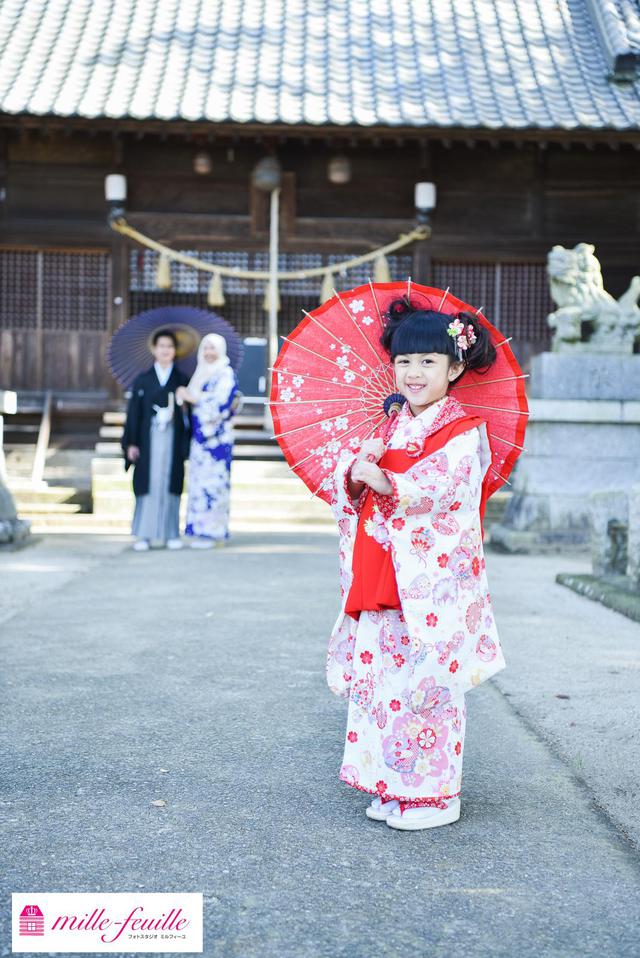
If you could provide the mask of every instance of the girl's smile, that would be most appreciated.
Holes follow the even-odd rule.
[[[397,355],[394,360],[394,369],[398,390],[408,401],[413,414],[418,415],[429,406],[443,398],[447,393],[450,383],[459,376],[463,368],[461,363],[450,360],[449,356],[439,353],[413,353]]]

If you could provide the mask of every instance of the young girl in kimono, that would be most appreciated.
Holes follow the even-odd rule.
[[[482,542],[482,520],[486,498],[485,484],[491,456],[485,420],[469,415],[447,389],[469,369],[488,369],[496,355],[486,329],[470,314],[453,316],[397,301],[391,305],[381,342],[393,361],[400,410],[388,423],[381,437],[365,441],[357,456],[338,461],[334,478],[333,506],[340,530],[342,610],[332,634],[327,661],[327,680],[332,691],[349,699],[345,748],[340,777],[348,785],[376,796],[366,810],[367,816],[400,830],[417,830],[451,823],[459,819],[461,778],[465,728],[465,693],[505,667],[488,591]]]

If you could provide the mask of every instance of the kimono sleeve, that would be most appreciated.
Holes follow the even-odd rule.
[[[345,516],[353,517],[357,515],[358,500],[353,500],[350,495],[348,487],[348,482],[350,471],[355,462],[357,457],[350,452],[345,452],[339,458],[332,477],[330,487],[330,504],[338,525]]]
[[[358,502],[351,499],[347,486],[349,471],[356,460],[351,452],[345,452],[338,460],[330,484],[330,504],[338,525],[339,537],[339,552],[341,607],[330,637],[326,663],[326,672],[327,684],[332,692],[341,697],[348,697],[351,681],[351,668],[352,652],[355,640],[355,621],[343,611],[351,584],[352,576],[353,551],[358,519]]]
[[[331,481],[329,490],[331,508],[337,523],[340,540],[339,552],[340,566],[340,586],[343,605],[351,584],[353,550],[357,528],[359,502],[351,498],[348,488],[348,482],[349,472],[356,459],[351,452],[345,452],[338,460]]]
[[[478,430],[473,428],[451,440],[444,448],[421,460],[405,473],[398,473],[383,469],[392,486],[392,492],[388,495],[374,494],[375,504],[385,519],[391,519],[398,514],[409,510],[411,514],[427,513],[433,516],[460,509],[464,511],[477,505],[477,490],[470,480],[474,464],[479,463],[480,439]]]
[[[127,411],[125,424],[121,440],[121,444],[125,457],[127,469],[130,464],[127,455],[127,450],[130,445],[141,447],[141,430],[143,415],[143,398],[144,390],[142,385],[138,379],[133,384],[127,407]]]
[[[385,472],[393,488],[389,496],[376,495],[374,500],[383,517],[391,549],[401,603],[411,642],[407,652],[409,661],[408,706],[418,713],[435,693],[442,702],[465,693],[505,667],[492,609],[485,568],[479,510],[486,464],[481,449],[483,441],[479,428],[473,428],[449,441],[442,449],[422,459],[404,473]]]

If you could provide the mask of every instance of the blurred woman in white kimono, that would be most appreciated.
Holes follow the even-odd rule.
[[[228,359],[225,338],[218,334],[209,334],[203,337],[198,350],[197,368],[187,387],[178,390],[177,399],[192,403],[192,435],[189,460],[187,517],[185,535],[191,537],[191,548],[209,548],[225,542],[229,536],[230,472],[233,453],[233,440],[232,417],[236,410],[238,392],[235,374]]]

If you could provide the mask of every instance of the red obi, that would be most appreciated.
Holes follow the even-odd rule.
[[[365,523],[373,517],[375,503],[373,491],[368,487],[363,493],[365,498],[360,513],[354,546],[352,567],[353,575],[352,583],[345,605],[345,612],[357,620],[361,611],[381,611],[385,609],[402,610],[399,596],[391,548],[386,549],[372,536],[365,532]],[[481,419],[466,416],[443,427],[426,439],[421,449],[409,449],[387,450],[379,462],[380,467],[395,473],[405,473],[422,459],[437,452],[456,436],[484,423]],[[482,521],[486,500],[486,493],[484,487],[480,510]]]

